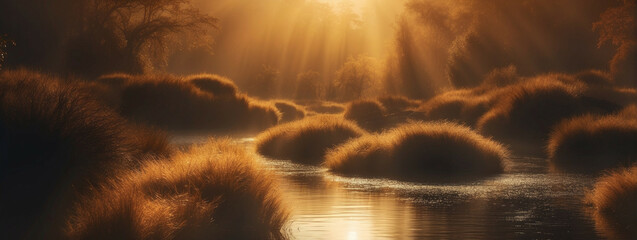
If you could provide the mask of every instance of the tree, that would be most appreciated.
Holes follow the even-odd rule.
[[[330,88],[330,97],[335,99],[347,101],[361,98],[367,93],[372,92],[378,80],[378,65],[372,58],[366,57],[358,57],[356,58],[350,57],[346,63],[344,63],[340,70],[337,71],[335,81]]]
[[[272,98],[277,94],[277,90],[279,85],[279,81],[278,81],[280,73],[277,69],[269,65],[262,65],[260,70],[254,73],[254,77],[247,88],[248,94],[262,98]]]
[[[307,71],[297,75],[297,85],[296,89],[295,98],[298,99],[311,100],[315,100],[321,98],[322,89],[322,85],[320,77],[320,73],[313,71]]]
[[[637,9],[635,0],[624,0],[623,5],[615,8],[611,8],[602,13],[599,21],[593,24],[593,29],[599,32],[600,35],[598,43],[598,48],[609,42],[617,47],[617,51],[610,63],[610,70],[616,82],[620,84],[627,85],[634,87],[637,86],[637,71],[635,67],[637,63]]]
[[[6,36],[4,36],[0,35],[0,70],[2,69],[2,65],[6,56],[6,49],[11,45],[15,45],[15,43],[13,41],[9,40],[7,40]]]
[[[89,75],[99,75],[107,72],[120,71],[131,73],[140,73],[155,67],[164,67],[167,56],[177,47],[190,46],[206,46],[211,47],[212,43],[211,33],[217,28],[217,18],[201,13],[187,0],[89,0],[83,3],[81,21],[82,23],[75,36],[71,41],[67,56],[68,66],[72,71]]]

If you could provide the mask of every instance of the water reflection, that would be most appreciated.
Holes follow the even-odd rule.
[[[373,179],[342,177],[330,173],[324,168],[300,165],[285,161],[263,159],[265,165],[281,176],[281,187],[293,213],[289,234],[295,239],[413,239],[417,238],[436,239],[598,239],[595,225],[582,200],[586,189],[590,189],[595,181],[593,176],[548,173],[546,161],[541,159],[513,159],[507,173],[494,177],[459,183],[409,183],[384,179]],[[250,141],[243,141],[249,150],[254,150]]]

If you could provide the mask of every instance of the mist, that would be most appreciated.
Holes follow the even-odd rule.
[[[0,239],[375,239],[637,239],[637,5],[635,0],[124,0],[4,0],[0,2]]]

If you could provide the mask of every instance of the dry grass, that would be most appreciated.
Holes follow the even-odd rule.
[[[488,74],[486,76],[483,81],[481,85],[483,87],[487,87],[491,88],[496,87],[503,87],[513,85],[518,83],[522,81],[522,77],[518,76],[517,69],[514,65],[511,65],[506,67],[493,70]]]
[[[335,149],[330,150],[326,156],[325,166],[335,172],[346,174],[376,177],[385,177],[414,179],[456,176],[454,177],[488,175],[502,172],[504,168],[504,162],[508,157],[508,151],[502,145],[484,137],[467,127],[447,122],[417,122],[400,126],[382,134],[364,136],[360,138],[351,140]]]
[[[584,83],[589,86],[602,87],[612,87],[613,83],[612,78],[609,73],[597,70],[587,70],[589,71],[584,71],[579,73],[574,76],[579,81]]]
[[[568,84],[564,83],[561,75],[547,75],[534,78],[513,87],[499,96],[498,103],[478,120],[477,125],[480,131],[510,145],[515,152],[519,154],[543,155],[545,143],[553,126],[563,120],[571,117],[588,113],[602,113],[614,110],[605,109],[605,105],[592,104],[582,96],[584,85],[574,83]]]
[[[393,114],[402,112],[407,111],[413,108],[420,106],[421,102],[417,100],[413,100],[403,96],[382,96],[377,99],[382,105],[386,110],[387,114]]]
[[[96,82],[108,85],[117,86],[121,86],[123,85],[132,78],[132,76],[128,74],[122,73],[112,73],[114,74],[109,74],[101,76],[96,79]]]
[[[342,104],[334,102],[324,101],[310,100],[306,100],[308,101],[297,101],[298,104],[305,106],[306,109],[311,112],[315,114],[339,114],[344,112],[346,107]]]
[[[282,100],[275,100],[273,102],[276,108],[278,109],[281,114],[281,123],[289,122],[303,119],[306,115],[307,114],[305,108],[290,101]]]
[[[319,115],[298,121],[280,125],[265,131],[257,136],[256,141],[257,151],[262,155],[273,158],[291,160],[302,163],[311,164],[321,164],[327,150],[348,140],[365,134],[365,131],[359,128],[356,124],[338,117],[326,115]]]
[[[481,95],[470,93],[462,93],[465,91],[462,90],[458,91],[452,91],[438,95],[431,99],[421,106],[418,110],[424,112],[427,118],[433,120],[439,120],[456,121],[460,123],[473,126],[482,115],[487,112],[492,105],[492,98],[487,94]]]
[[[149,162],[140,169],[123,173],[109,184],[97,189],[76,206],[72,219],[67,223],[66,238],[71,239],[283,239],[285,234],[282,230],[288,219],[288,211],[284,208],[274,177],[256,162],[253,156],[247,153],[239,146],[233,144],[228,140],[211,140],[207,143],[193,147],[187,152],[177,153],[173,158]]]
[[[176,77],[167,75],[145,75],[143,76],[134,76],[121,87],[121,99],[120,112],[125,116],[136,121],[153,125],[166,129],[175,130],[205,130],[223,133],[252,132],[257,132],[277,124],[281,114],[272,104],[255,100],[243,95],[227,95],[219,94],[215,95],[201,90],[188,81],[184,81]],[[194,77],[195,80],[200,78]]]
[[[630,165],[637,160],[637,149],[634,144],[637,143],[637,107],[633,106],[616,115],[600,116],[595,116],[589,115],[575,118],[565,121],[557,126],[551,134],[548,145],[548,154],[552,164],[555,169],[563,171],[599,171],[613,168],[624,165]]]
[[[125,131],[125,138],[120,140],[131,146],[134,146],[132,153],[133,159],[144,159],[150,156],[159,157],[169,157],[175,150],[171,144],[168,135],[164,132],[155,128],[138,124],[128,124],[127,128]]]
[[[599,179],[594,188],[587,197],[587,201],[595,206],[595,211],[594,216],[597,228],[603,232],[610,238],[615,239],[635,239],[637,236],[637,166],[614,171]]]
[[[210,74],[201,74],[197,75],[188,76],[186,80],[193,84],[201,90],[212,94],[217,97],[233,97],[237,95],[239,91],[238,88],[233,81],[227,78],[218,75]]]
[[[14,226],[2,232],[9,238],[31,237],[36,238],[56,230],[57,225],[55,219],[67,210],[76,193],[84,192],[92,185],[115,173],[115,169],[137,167],[143,157],[169,155],[172,151],[164,135],[157,131],[141,129],[127,124],[125,120],[93,99],[79,84],[63,82],[57,78],[24,70],[5,71],[0,74],[0,160],[0,195],[2,216],[0,226]]]
[[[350,102],[347,106],[344,114],[344,118],[356,122],[360,126],[370,131],[380,131],[386,126],[386,122],[385,115],[387,111],[383,105],[379,101],[375,100],[357,100]]]

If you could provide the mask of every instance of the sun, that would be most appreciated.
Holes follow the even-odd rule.
[[[368,1],[369,0],[316,0],[319,2],[323,2],[329,4],[336,9],[339,10],[343,8],[349,8],[354,11],[358,13],[360,13],[365,6]]]

